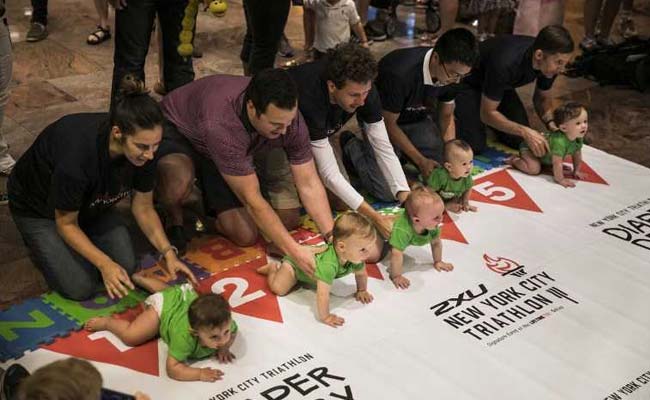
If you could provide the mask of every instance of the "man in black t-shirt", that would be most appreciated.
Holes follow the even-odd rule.
[[[550,90],[557,75],[562,72],[569,61],[574,47],[574,43],[568,31],[563,26],[553,25],[542,29],[536,38],[516,35],[505,35],[486,40],[480,44],[480,64],[463,82],[465,88],[457,94],[456,105],[457,136],[470,144],[476,154],[485,150],[486,140],[485,124],[496,130],[497,140],[516,149],[523,139],[536,156],[542,156],[548,149],[548,145],[543,135],[530,127],[526,110],[514,89],[536,81],[536,85],[533,97],[534,108],[540,118],[549,129],[557,129],[552,122],[552,108]]]
[[[379,73],[376,81],[382,104],[382,113],[390,139],[399,151],[418,167],[423,176],[428,176],[436,165],[442,161],[442,142],[454,139],[456,134],[453,116],[457,84],[463,76],[469,73],[478,56],[478,44],[473,34],[466,29],[458,28],[444,33],[437,42],[435,48],[419,47],[395,50],[383,57],[379,63]],[[351,158],[357,170],[374,169],[373,163],[358,165],[358,159]],[[438,123],[441,134],[437,133],[432,114],[435,107],[438,112]],[[346,145],[346,153],[352,153],[350,147],[361,141],[348,141]]]
[[[375,195],[379,192],[390,199],[404,199],[410,190],[398,159],[388,138],[382,116],[379,94],[372,83],[377,71],[377,64],[368,49],[355,44],[343,44],[338,46],[320,61],[304,64],[288,71],[299,87],[299,108],[309,129],[312,149],[320,175],[326,187],[351,208],[369,217],[379,229],[381,234],[385,236],[389,234],[391,221],[374,210],[343,176],[340,169],[329,139],[333,135],[356,113],[359,122],[371,153],[376,158],[380,173],[363,181],[365,188]]]

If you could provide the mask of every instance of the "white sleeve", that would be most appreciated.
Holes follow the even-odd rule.
[[[345,179],[340,170],[335,155],[328,138],[311,141],[312,150],[318,171],[325,186],[330,190],[352,209],[357,210],[364,200],[363,196],[356,191],[349,182]]]
[[[389,139],[383,119],[377,122],[368,124],[364,124],[364,130],[373,149],[377,163],[390,189],[394,196],[401,191],[410,191],[410,189],[400,162],[396,155],[393,147]]]

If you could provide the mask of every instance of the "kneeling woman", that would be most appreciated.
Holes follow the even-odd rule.
[[[153,206],[153,192],[156,169],[154,156],[162,137],[163,116],[157,103],[147,94],[142,83],[128,76],[122,84],[122,99],[115,106],[111,115],[104,113],[85,113],[65,116],[47,127],[17,163],[9,179],[8,188],[10,210],[15,223],[31,253],[33,261],[42,272],[50,287],[65,297],[76,300],[88,299],[105,288],[111,298],[123,297],[133,285],[130,278],[136,267],[136,259],[127,228],[112,206],[133,192],[131,208],[136,221],[149,240],[165,259],[168,272],[173,276],[179,271],[184,272],[194,282],[195,278],[183,263],[179,261],[163,230],[161,222]]]

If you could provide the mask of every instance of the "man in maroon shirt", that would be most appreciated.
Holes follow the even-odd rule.
[[[314,268],[313,251],[296,243],[286,230],[297,226],[300,203],[295,195],[296,191],[309,214],[322,232],[330,232],[333,226],[333,219],[324,189],[315,168],[307,128],[297,108],[297,89],[294,82],[284,70],[275,69],[260,72],[252,78],[237,76],[215,75],[195,81],[173,91],[163,99],[161,106],[168,120],[160,150],[159,177],[159,200],[165,205],[170,216],[172,238],[182,238],[182,203],[189,195],[195,176],[202,191],[206,212],[216,217],[215,229],[240,246],[252,245],[257,239],[259,228],[285,253],[295,258],[301,268],[310,273]],[[263,191],[267,193],[272,206],[262,195]],[[289,183],[291,175],[296,187]]]

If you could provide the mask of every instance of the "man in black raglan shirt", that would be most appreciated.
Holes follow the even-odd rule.
[[[469,143],[476,154],[485,150],[486,140],[485,125],[494,129],[500,142],[517,149],[521,141],[525,141],[536,156],[542,156],[548,149],[548,144],[541,133],[531,128],[525,108],[515,89],[536,81],[533,102],[536,113],[548,128],[552,130],[557,129],[552,122],[552,107],[550,90],[557,75],[562,73],[571,56],[575,45],[569,33],[563,26],[554,25],[543,28],[536,38],[518,35],[504,35],[489,39],[480,44],[480,63],[463,82],[467,87],[456,96],[456,105],[457,137]]]
[[[379,63],[379,71],[376,84],[381,99],[383,119],[389,136],[396,149],[416,166],[425,177],[429,175],[437,163],[441,163],[443,142],[454,139],[456,134],[454,119],[454,100],[460,79],[470,71],[478,56],[478,41],[468,29],[458,28],[447,32],[440,37],[434,48],[426,47],[417,47],[394,50],[382,58]],[[376,176],[377,166],[373,159],[365,156],[368,152],[364,150],[364,143],[355,137],[345,141],[344,154],[354,166],[357,174],[363,181],[367,174]],[[437,109],[437,122],[432,114]]]
[[[326,187],[349,207],[369,217],[385,238],[390,232],[391,220],[374,210],[343,176],[331,145],[329,138],[342,128],[344,124],[356,114],[363,131],[364,136],[369,143],[368,147],[379,165],[378,174],[371,180],[364,182],[364,186],[373,195],[378,191],[385,192],[380,196],[404,200],[409,191],[409,187],[398,159],[388,138],[381,111],[381,104],[378,92],[372,82],[377,72],[377,64],[369,50],[355,44],[343,44],[338,46],[322,59],[290,69],[289,73],[297,84],[299,92],[299,108],[309,130],[312,149],[320,176]]]

